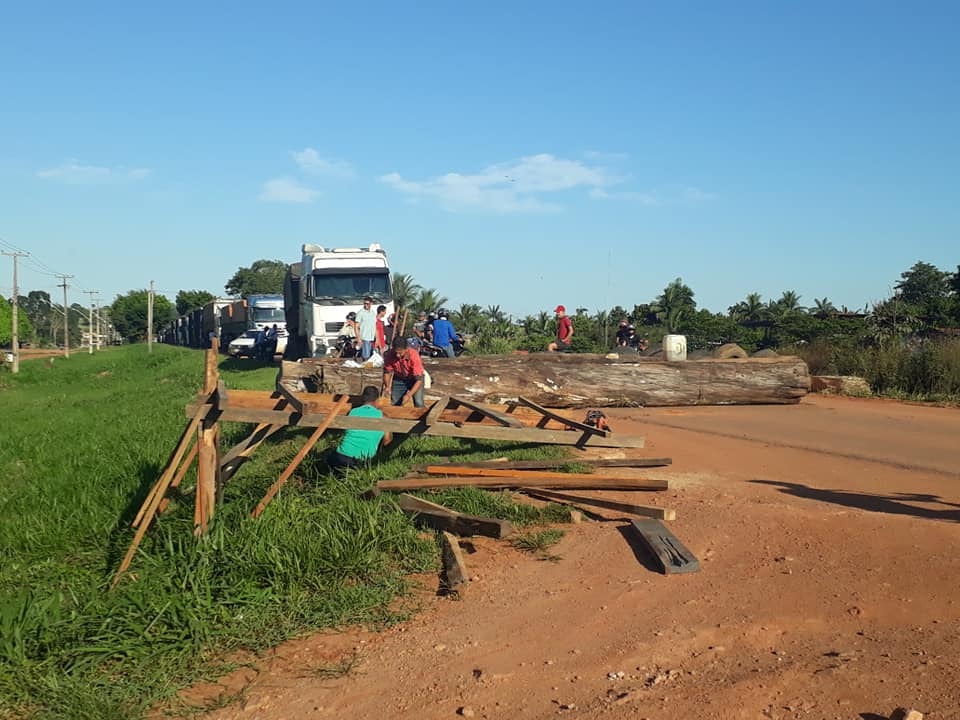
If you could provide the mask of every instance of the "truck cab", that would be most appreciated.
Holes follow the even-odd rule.
[[[362,309],[364,297],[372,297],[374,307],[386,305],[388,317],[394,310],[389,266],[385,252],[379,244],[372,244],[365,248],[331,248],[305,243],[302,247],[302,260],[299,266],[292,266],[286,285],[288,327],[291,320],[291,310],[297,317],[298,336],[296,356],[323,357],[335,353],[335,346],[349,312],[358,312]]]

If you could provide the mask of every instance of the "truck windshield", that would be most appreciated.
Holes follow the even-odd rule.
[[[257,322],[278,322],[286,320],[283,308],[261,308],[253,307],[253,319]]]
[[[388,301],[391,296],[389,275],[385,273],[372,274],[365,272],[334,273],[315,274],[309,277],[306,292],[309,299],[322,304],[338,305],[343,304],[359,304],[365,296],[370,296],[376,301]]]

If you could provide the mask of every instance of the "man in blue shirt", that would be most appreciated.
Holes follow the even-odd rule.
[[[364,463],[372,459],[381,445],[388,445],[392,440],[392,433],[381,431],[371,430],[347,429],[339,446],[328,454],[327,461],[330,469],[340,473]],[[349,412],[348,417],[382,418],[384,413],[377,407],[380,399],[380,390],[374,386],[368,386],[363,389],[361,396],[362,404]]]
[[[437,318],[433,323],[433,343],[444,351],[449,358],[454,358],[456,355],[453,343],[459,340],[452,324],[449,320],[447,311],[441,308],[437,312]]]

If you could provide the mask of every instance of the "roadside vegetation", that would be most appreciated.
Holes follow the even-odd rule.
[[[438,552],[432,537],[417,530],[387,493],[373,501],[358,498],[376,479],[401,477],[413,462],[430,462],[454,455],[467,461],[495,457],[542,457],[556,450],[518,451],[505,444],[481,444],[442,438],[409,438],[386,453],[383,463],[338,480],[326,473],[321,454],[335,439],[324,439],[277,498],[258,521],[249,518],[250,511],[305,438],[301,436],[265,444],[229,483],[209,535],[197,541],[192,534],[191,475],[183,481],[184,491],[149,532],[129,572],[113,593],[107,587],[132,535],[130,521],[161,470],[185,423],[183,408],[201,384],[203,353],[172,347],[134,345],[66,359],[24,361],[19,375],[0,375],[0,400],[5,411],[0,443],[0,541],[6,560],[0,567],[0,718],[116,719],[138,718],[157,703],[168,702],[182,685],[229,670],[237,651],[258,651],[314,629],[359,623],[376,626],[397,621],[416,608],[410,595],[413,574],[438,570]],[[563,520],[569,513],[552,505],[543,510],[512,504],[507,495],[461,490],[430,498],[529,525]],[[221,374],[229,388],[268,388],[274,384],[276,367],[224,360]],[[248,427],[226,424],[223,444],[240,439]],[[174,711],[191,711],[172,702]]]

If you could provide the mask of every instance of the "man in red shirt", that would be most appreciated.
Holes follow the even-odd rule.
[[[401,337],[394,337],[391,349],[384,355],[383,378],[383,385],[384,391],[390,391],[392,404],[396,406],[404,405],[412,398],[415,407],[424,407],[423,391],[424,377],[424,370],[419,353],[409,348],[405,339]]]
[[[568,352],[571,348],[571,342],[573,334],[573,326],[572,321],[566,314],[564,305],[558,305],[555,310],[558,322],[557,339],[548,345],[548,350],[553,351]]]

